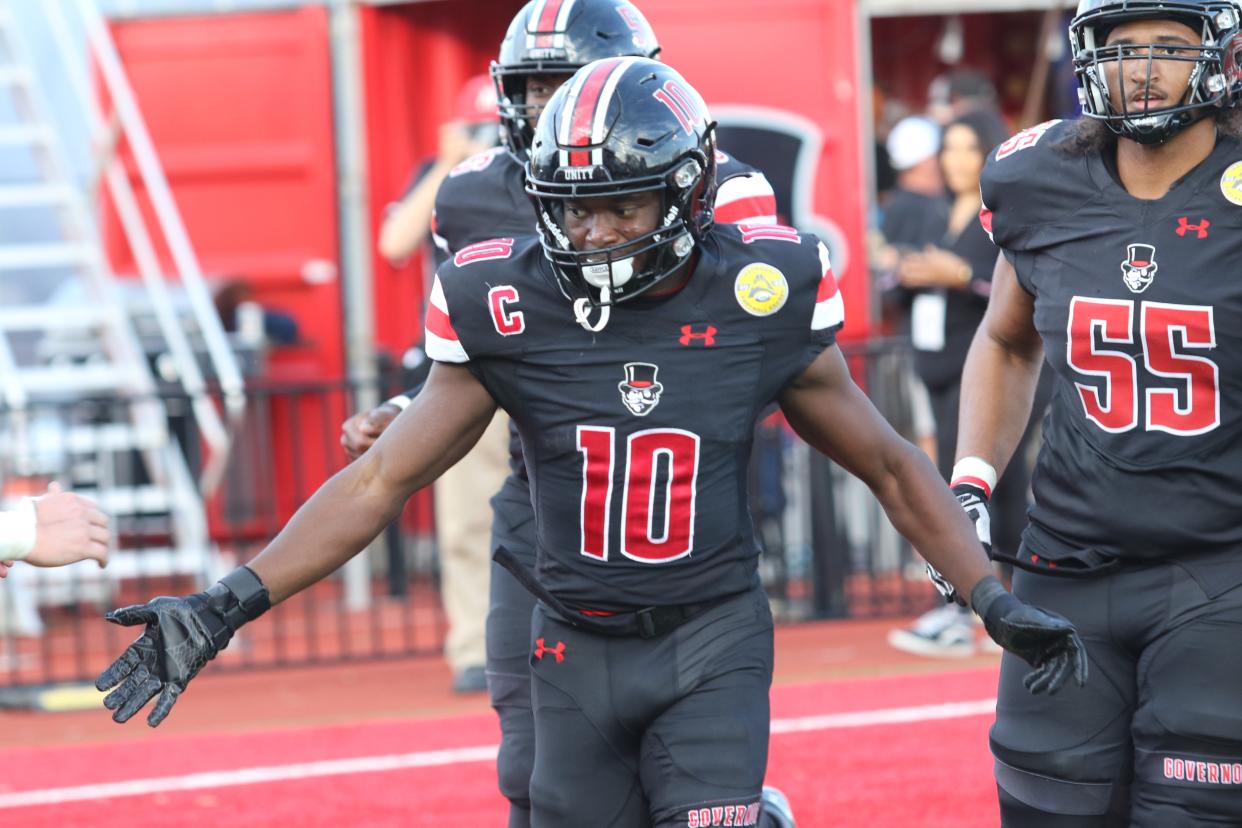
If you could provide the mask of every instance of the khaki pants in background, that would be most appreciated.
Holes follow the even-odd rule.
[[[488,607],[491,558],[490,537],[492,514],[489,500],[500,488],[508,472],[508,416],[499,411],[473,449],[433,484],[437,542],[441,571],[441,599],[448,623],[445,657],[455,675],[470,666],[485,666],[485,624]]]

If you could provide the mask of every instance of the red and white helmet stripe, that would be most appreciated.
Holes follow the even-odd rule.
[[[613,95],[620,80],[637,57],[622,57],[600,61],[588,72],[578,74],[571,83],[562,113],[557,140],[561,147],[588,146],[596,145],[595,149],[584,151],[560,150],[561,166],[576,166],[599,165],[603,163],[601,146],[606,134],[606,118]]]
[[[537,0],[527,19],[526,49],[549,48],[563,49],[565,45],[565,32],[570,14],[577,0]]]

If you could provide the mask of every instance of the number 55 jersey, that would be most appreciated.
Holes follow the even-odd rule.
[[[993,151],[982,174],[983,224],[1015,268],[1022,287],[1034,297],[1034,321],[1058,380],[1033,481],[1034,502],[1023,544],[1036,565],[1056,569],[1092,568],[1119,559],[1156,559],[1242,549],[1242,260],[1242,144],[1221,134],[1211,155],[1155,200],[1136,199],[1120,184],[1110,151],[1072,149],[1072,123],[1053,121],[1016,135]]]
[[[703,237],[693,275],[679,292],[661,299],[637,299],[602,310],[567,300],[536,238],[499,239],[466,247],[438,271],[427,319],[427,352],[434,360],[465,364],[519,426],[536,515],[539,579],[558,599],[578,608],[612,611],[699,602],[745,591],[756,584],[758,547],[747,508],[746,469],[756,417],[834,341],[844,310],[823,244],[790,228],[767,225],[718,225]]]

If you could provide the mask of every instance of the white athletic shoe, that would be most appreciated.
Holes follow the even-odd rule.
[[[887,639],[891,646],[904,652],[933,657],[965,658],[975,653],[975,636],[972,613],[966,608],[951,603],[929,611],[916,620],[910,627],[892,630],[888,634]]]
[[[762,790],[761,803],[761,813],[769,818],[770,822],[778,828],[796,828],[796,823],[793,816],[791,807],[787,798],[777,787],[764,786]]]

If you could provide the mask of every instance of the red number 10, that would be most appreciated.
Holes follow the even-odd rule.
[[[700,437],[690,432],[676,429],[654,429],[636,432],[627,438],[622,481],[622,520],[620,552],[628,559],[649,563],[663,563],[683,557],[692,550]],[[601,560],[608,560],[616,446],[614,428],[581,426],[577,429],[577,448],[584,455],[581,506],[581,554]]]
[[[1207,357],[1185,353],[1189,349],[1210,349],[1216,346],[1212,306],[1179,305],[1146,301],[1139,303],[1139,324],[1144,368],[1149,375],[1180,380],[1183,388],[1147,388],[1145,429],[1183,436],[1202,434],[1215,429],[1220,423],[1219,369],[1216,363]],[[1107,300],[1076,297],[1071,302],[1068,326],[1067,363],[1079,373],[1104,378],[1103,389],[1084,383],[1076,383],[1087,418],[1106,431],[1117,433],[1135,429],[1138,424],[1138,360],[1122,350],[1096,347],[1096,331],[1102,344],[1133,344],[1135,303],[1130,300]]]

